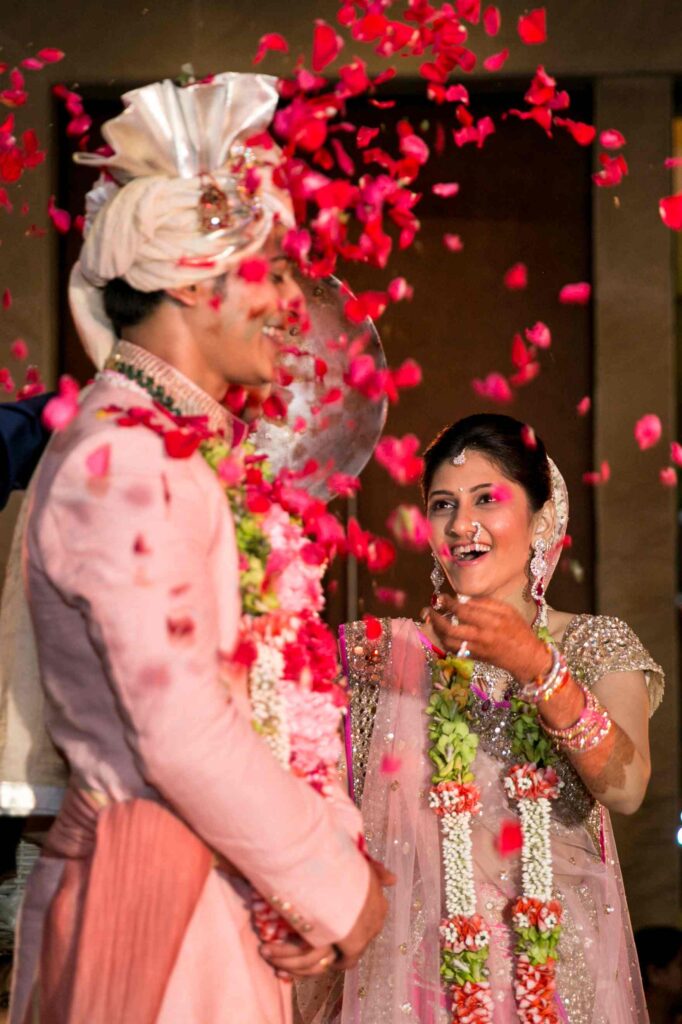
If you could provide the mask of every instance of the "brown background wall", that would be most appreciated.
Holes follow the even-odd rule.
[[[515,45],[513,26],[523,3],[502,4],[507,26],[485,54],[510,43],[513,52],[499,86],[512,88],[541,61],[555,74],[579,80],[586,103],[593,94],[599,126],[625,130],[632,173],[620,190],[592,196],[586,179],[588,154],[561,141],[553,146],[529,126],[511,125],[489,141],[482,155],[459,151],[451,176],[463,186],[449,222],[441,218],[435,199],[423,207],[423,247],[393,264],[419,288],[419,300],[394,310],[383,329],[393,363],[415,349],[425,368],[426,386],[404,396],[388,422],[391,433],[415,432],[425,440],[444,422],[475,408],[466,382],[475,375],[506,366],[512,331],[539,318],[553,326],[556,347],[543,360],[542,386],[531,385],[510,410],[533,422],[566,472],[573,497],[576,551],[588,574],[582,588],[568,576],[557,583],[555,603],[578,608],[590,605],[627,618],[662,662],[670,679],[665,711],[653,720],[654,779],[644,812],[620,823],[619,838],[635,922],[674,920],[679,908],[679,860],[673,842],[678,816],[677,617],[675,611],[676,522],[673,496],[656,483],[663,452],[640,456],[630,436],[635,417],[656,410],[665,420],[667,442],[676,432],[676,358],[672,304],[672,239],[656,217],[656,200],[671,189],[661,165],[670,148],[672,83],[682,66],[682,5],[676,0],[548,0],[550,43],[536,50]],[[287,35],[294,51],[308,45],[314,17],[335,18],[334,0],[264,0],[258,5],[228,0],[120,0],[114,5],[83,4],[80,0],[4,0],[0,30],[0,60],[15,61],[46,44],[66,50],[66,61],[31,78],[31,105],[18,113],[19,127],[35,127],[42,142],[53,144],[47,166],[27,177],[20,194],[32,206],[28,218],[0,216],[0,286],[12,288],[14,304],[1,320],[0,364],[10,341],[20,334],[49,378],[57,365],[57,239],[26,239],[27,223],[44,224],[48,196],[58,188],[51,82],[118,87],[175,74],[189,60],[199,73],[224,68],[248,70],[258,36],[273,29]],[[593,262],[597,297],[593,311],[560,308],[553,298],[558,285],[586,275]],[[596,535],[591,528],[590,499],[578,481],[585,463],[608,456],[615,470],[612,482],[598,494]],[[372,466],[366,475],[362,509],[378,528],[390,504],[382,471]],[[520,258],[529,264],[531,284],[527,293],[508,295],[499,284],[504,269]],[[428,591],[426,565],[409,555],[400,571],[418,604]],[[595,419],[577,420],[573,409],[595,372]],[[447,229],[461,233],[467,249],[459,256],[442,249],[438,238]],[[0,560],[4,560],[17,502],[0,520]],[[414,62],[399,62],[402,78],[414,75]],[[287,69],[276,57],[264,66],[273,73]]]

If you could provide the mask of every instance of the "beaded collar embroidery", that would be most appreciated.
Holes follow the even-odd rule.
[[[111,372],[124,376],[130,384],[145,391],[158,403],[174,415],[206,417],[209,430],[213,433],[219,433],[229,441],[234,440],[235,426],[243,427],[239,421],[235,421],[230,412],[178,370],[145,349],[121,339],[115,346],[105,364],[105,370],[96,376],[103,379]],[[239,430],[240,438],[243,431]]]

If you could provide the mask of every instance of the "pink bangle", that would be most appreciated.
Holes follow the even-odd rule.
[[[545,644],[546,648],[552,657],[552,663],[548,672],[544,675],[539,675],[529,683],[522,687],[521,692],[523,699],[536,704],[543,700],[547,701],[563,686],[569,675],[565,659],[552,644]]]
[[[585,697],[585,705],[578,719],[572,725],[562,728],[553,728],[543,722],[544,731],[567,750],[578,753],[583,753],[596,748],[608,735],[611,730],[613,723],[607,711],[592,692],[582,684],[578,683]]]

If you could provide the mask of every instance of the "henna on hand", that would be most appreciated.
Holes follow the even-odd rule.
[[[627,775],[626,769],[634,761],[636,749],[632,741],[625,731],[614,722],[610,733],[602,743],[592,751],[577,755],[573,762],[587,786],[595,796],[606,793],[610,789],[622,790],[626,787]]]

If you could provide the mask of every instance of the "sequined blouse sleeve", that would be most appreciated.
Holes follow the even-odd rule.
[[[662,699],[664,687],[664,672],[648,652],[632,629],[623,621],[616,617],[606,616],[577,615],[570,622],[563,639],[564,653],[570,669],[577,678],[591,688],[607,673],[637,671],[644,672],[649,698],[650,714],[654,713]]]
[[[361,804],[381,680],[386,673],[390,656],[392,629],[390,619],[381,619],[381,635],[375,639],[368,639],[363,620],[344,624],[339,631],[340,647],[344,669],[348,676],[350,692],[349,720],[350,724],[350,745],[352,749],[351,773],[353,796],[357,805]]]

